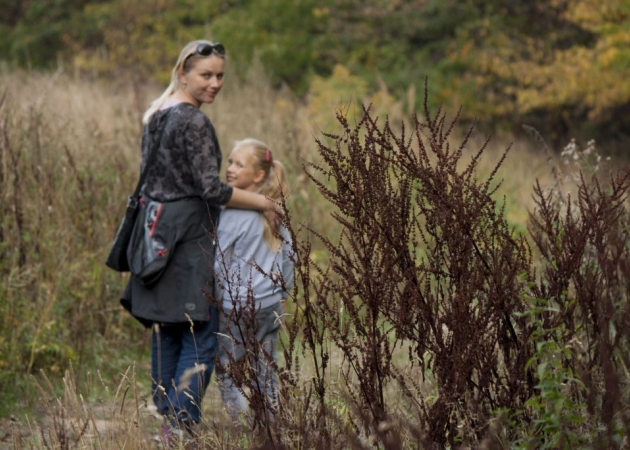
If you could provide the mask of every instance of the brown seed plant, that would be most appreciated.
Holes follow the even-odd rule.
[[[499,185],[493,180],[502,160],[486,180],[479,180],[476,169],[485,145],[463,166],[464,150],[473,130],[469,131],[459,147],[451,148],[450,137],[458,118],[448,121],[441,111],[431,117],[425,102],[425,119],[416,116],[411,134],[405,129],[397,137],[387,121],[381,129],[366,107],[363,117],[353,129],[343,115],[337,115],[344,133],[326,136],[331,145],[318,140],[322,163],[309,165],[308,172],[322,194],[338,209],[333,215],[342,228],[338,240],[316,232],[330,255],[327,267],[304,263],[309,255],[302,252],[300,270],[309,265],[303,307],[304,334],[312,352],[319,353],[315,393],[324,398],[326,383],[322,378],[328,364],[327,341],[333,341],[343,354],[343,374],[356,418],[353,422],[358,435],[371,434],[392,418],[385,390],[396,381],[415,409],[412,421],[428,442],[443,445],[469,433],[480,438],[494,411],[523,403],[532,387],[523,376],[529,355],[524,345],[528,326],[513,314],[524,308],[520,295],[532,261],[526,239],[513,233],[502,216],[502,207],[492,197]],[[396,348],[408,348],[408,360],[421,368],[421,374],[432,372],[438,395],[430,401],[418,393],[419,380],[402,375],[393,361]],[[320,415],[325,416],[325,401],[321,401]]]
[[[399,448],[410,439],[425,448],[467,445],[472,447],[505,448],[511,443],[527,448],[553,448],[594,443],[601,448],[619,445],[621,433],[628,425],[627,400],[623,390],[628,366],[628,250],[628,216],[626,208],[630,176],[626,170],[604,182],[579,176],[577,203],[547,193],[537,184],[532,192],[537,206],[531,213],[530,237],[512,230],[504,217],[505,202],[493,199],[501,183],[495,179],[509,147],[486,178],[479,176],[479,162],[488,142],[472,153],[465,151],[473,132],[472,126],[457,147],[451,145],[458,116],[449,121],[441,110],[432,116],[427,106],[428,89],[425,83],[424,118],[415,115],[411,132],[395,133],[387,121],[381,127],[365,107],[362,118],[353,127],[342,113],[336,116],[344,131],[317,140],[321,162],[308,164],[305,169],[322,194],[336,209],[333,215],[341,230],[336,237],[313,229],[309,230],[326,249],[328,257],[325,263],[314,261],[308,239],[295,239],[298,261],[296,279],[301,280],[300,300],[293,326],[300,327],[306,357],[315,367],[308,398],[318,398],[312,425],[319,431],[316,448],[380,442],[385,448]],[[350,411],[343,417],[335,411],[329,373],[333,350],[342,353],[341,375],[346,387],[342,401]],[[420,369],[412,374],[401,369],[400,353],[405,351],[407,364]],[[403,394],[407,406],[401,408],[392,389]],[[551,342],[558,352],[546,353],[544,343]],[[291,351],[285,355],[290,370]],[[345,436],[344,445],[334,430]],[[545,305],[541,313],[533,303]],[[432,385],[429,395],[422,384]],[[558,381],[549,390],[548,380]]]

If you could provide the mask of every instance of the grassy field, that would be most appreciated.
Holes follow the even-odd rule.
[[[140,116],[150,100],[160,94],[159,86],[131,86],[123,80],[85,80],[63,72],[45,73],[0,71],[0,395],[3,400],[0,405],[0,443],[15,448],[153,448],[150,438],[158,426],[150,409],[149,350],[150,335],[121,309],[117,299],[127,277],[108,270],[103,263],[124,206],[124,200],[135,186],[139,166]],[[327,145],[336,142],[321,132],[342,132],[334,118],[336,110],[344,110],[350,123],[360,122],[359,108],[346,104],[353,92],[339,92],[321,87],[305,99],[294,98],[289,91],[274,89],[261,72],[255,70],[244,80],[228,80],[215,104],[203,108],[214,123],[225,155],[235,140],[253,136],[266,142],[289,169],[291,190],[287,202],[299,240],[312,243],[311,259],[321,263],[328,259],[327,249],[302,224],[335,241],[342,228],[331,214],[336,210],[304,173],[303,165],[323,163],[316,139]],[[553,188],[563,175],[554,176],[553,168],[562,169],[560,148],[547,153],[536,140],[510,142],[509,136],[495,136],[487,146],[476,169],[479,179],[488,178],[507,147],[511,148],[495,178],[503,181],[493,197],[505,204],[504,217],[512,231],[526,233],[529,213],[536,207],[531,192],[537,179],[543,187]],[[331,360],[327,366],[330,397],[327,406],[336,418],[338,429],[358,430],[357,416],[343,399],[350,394],[345,381],[352,378],[345,365],[343,353],[330,341],[327,351]],[[315,368],[301,347],[291,352],[295,402],[288,409],[296,423],[309,424],[308,411],[299,409],[308,396]],[[252,442],[222,432],[218,392],[211,386],[205,407],[207,418],[206,448],[247,448]],[[431,373],[408,358],[409,349],[403,345],[394,350],[394,364],[403,377],[418,382],[411,390],[428,401],[439,394]],[[410,111],[381,92],[365,100],[388,99],[375,104],[373,113],[383,121],[387,111],[393,130],[412,129]],[[414,399],[393,382],[386,388],[392,410],[403,420],[414,421]],[[487,137],[473,134],[461,160],[462,170]],[[403,428],[402,443],[414,441],[414,427]],[[455,129],[451,140],[458,145],[466,130]],[[562,188],[575,189],[572,181],[565,182]],[[292,430],[298,443],[301,428]]]

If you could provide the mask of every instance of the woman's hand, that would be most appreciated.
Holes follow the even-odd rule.
[[[277,232],[282,219],[283,211],[281,205],[267,197],[265,197],[267,203],[267,207],[261,211],[272,228],[274,232]]]
[[[258,210],[262,212],[265,217],[269,222],[274,230],[277,231],[283,212],[282,208],[280,204],[265,196],[260,194],[243,190],[238,188],[234,188],[233,193],[230,199],[226,204],[226,206],[236,208]]]

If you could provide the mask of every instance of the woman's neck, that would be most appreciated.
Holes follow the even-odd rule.
[[[179,103],[187,103],[191,104],[196,107],[199,108],[201,105],[196,102],[193,98],[180,88],[168,99],[172,99],[176,100]]]
[[[160,108],[160,110],[164,110],[175,106],[183,102],[171,96],[172,97],[167,98]]]

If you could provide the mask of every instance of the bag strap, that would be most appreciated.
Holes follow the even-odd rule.
[[[155,144],[151,149],[148,155],[148,157],[143,170],[142,171],[136,188],[133,194],[130,198],[138,199],[140,192],[148,174],[150,168],[154,162],[156,158],[159,149],[170,115],[177,105],[175,105],[170,109],[166,115],[166,118]]]

